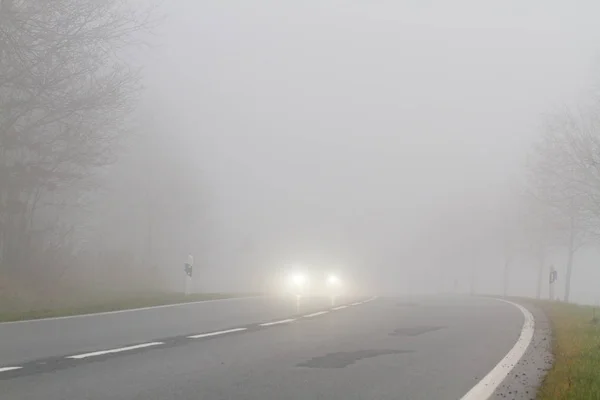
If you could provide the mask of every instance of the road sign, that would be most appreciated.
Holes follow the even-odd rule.
[[[557,279],[557,271],[553,269],[551,269],[549,276],[549,283],[554,283]]]

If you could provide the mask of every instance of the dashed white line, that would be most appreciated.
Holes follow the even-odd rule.
[[[136,345],[81,354],[69,356],[65,358],[74,359],[79,359],[116,353],[150,347],[164,344],[164,342],[150,342]],[[188,336],[189,339],[195,339],[220,335],[248,330],[248,328],[235,328],[226,330],[199,334]],[[264,327],[288,323],[295,321],[295,318],[290,318],[281,320],[263,323],[259,325]],[[362,302],[356,302],[349,305],[343,305],[331,308],[333,310],[339,310],[347,308],[349,306],[356,306],[376,299],[373,297]],[[11,367],[0,367],[0,372],[5,372],[22,369],[24,367],[18,366],[13,366]],[[320,311],[309,314],[303,316],[309,318],[326,314],[330,311]],[[174,306],[176,305],[164,305],[166,306],[152,307],[147,308],[156,308]],[[124,310],[116,312],[124,312],[133,311],[135,310]],[[195,303],[186,303],[190,305]],[[106,313],[98,313],[102,315]]]
[[[133,350],[148,347],[160,345],[165,344],[162,342],[150,342],[136,345],[119,348],[106,350],[87,353],[65,357],[71,359],[80,359],[107,354],[117,353],[125,351]]]
[[[313,313],[305,315],[303,316],[306,318],[308,318],[317,316],[322,315],[328,313],[328,311],[321,311]]]
[[[295,319],[286,319],[282,320],[270,322],[260,324],[260,326],[270,326],[274,325],[287,323],[295,321]]]
[[[194,335],[189,336],[186,338],[194,339],[208,337],[220,335],[230,333],[236,332],[243,331],[247,330],[247,328],[234,328],[236,329],[232,329],[226,330],[213,332]]]
[[[19,366],[16,366],[12,367],[0,367],[0,372],[5,372],[15,370],[21,369],[24,368]]]

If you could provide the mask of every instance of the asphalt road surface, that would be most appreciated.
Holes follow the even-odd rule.
[[[346,299],[333,309],[326,299],[313,299],[304,303],[297,315],[294,303],[280,298],[260,298],[229,300],[92,316],[17,323],[0,324],[0,399],[102,399],[274,399],[408,399],[413,400],[460,399],[504,358],[517,342],[524,322],[523,313],[513,305],[486,298],[431,297],[414,299],[382,298]]]

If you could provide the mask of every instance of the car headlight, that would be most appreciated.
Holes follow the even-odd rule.
[[[327,278],[327,284],[331,286],[337,286],[341,284],[341,281],[338,276],[334,275],[329,275]]]
[[[305,286],[308,281],[308,279],[306,275],[301,273],[296,273],[290,276],[290,282],[293,286],[300,287]]]

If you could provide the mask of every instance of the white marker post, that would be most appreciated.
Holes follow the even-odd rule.
[[[185,274],[184,291],[185,295],[189,295],[191,291],[192,283],[193,268],[193,264],[194,260],[192,255],[188,255],[188,259],[184,267]]]

